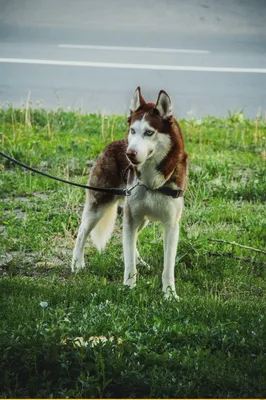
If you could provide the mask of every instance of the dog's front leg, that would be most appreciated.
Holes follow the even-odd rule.
[[[179,235],[179,226],[178,222],[173,226],[168,224],[164,226],[164,268],[162,276],[163,291],[166,298],[173,296],[178,299],[175,289],[175,277],[174,279],[175,260],[176,254]]]
[[[123,241],[124,263],[125,268],[124,271],[124,284],[130,286],[132,289],[136,283],[136,276],[137,272],[136,265],[136,250],[137,232],[138,224],[133,220],[130,208],[126,201],[124,210],[123,229]]]

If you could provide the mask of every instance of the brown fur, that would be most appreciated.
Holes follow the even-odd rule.
[[[164,133],[169,135],[172,143],[170,151],[157,167],[157,169],[163,173],[167,182],[176,183],[180,189],[185,190],[187,186],[188,180],[187,172],[188,170],[188,156],[184,148],[184,144],[181,127],[177,121],[173,116],[166,119],[163,119],[159,114],[154,103],[146,103],[141,105],[135,113],[128,118],[129,126],[136,120],[142,119],[145,113],[145,118],[149,123],[153,127],[160,133]]]
[[[157,167],[158,170],[162,172],[166,180],[165,186],[174,183],[183,191],[186,189],[188,180],[187,172],[188,168],[188,157],[185,151],[182,133],[180,125],[174,117],[163,119],[159,114],[154,103],[146,103],[141,97],[141,105],[128,119],[129,126],[136,120],[142,119],[144,115],[149,124],[159,132],[167,134],[171,137],[171,146],[170,151]],[[116,188],[124,186],[124,183],[121,174],[124,169],[129,165],[129,161],[126,156],[127,142],[127,138],[110,143],[99,157],[89,179],[89,184],[93,186],[107,187],[108,188],[112,187]],[[114,195],[112,195],[100,192],[92,191],[95,205],[106,203],[114,199]]]
[[[92,171],[89,181],[89,185],[94,186],[104,187],[111,188],[118,188],[125,185],[124,184],[121,173],[129,164],[126,154],[127,143],[126,139],[111,142],[100,155],[97,161],[95,166]],[[92,194],[96,204],[102,203],[100,204],[107,203],[113,200],[115,196],[105,193],[94,191],[90,191]]]

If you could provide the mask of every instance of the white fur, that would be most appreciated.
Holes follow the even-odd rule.
[[[143,183],[154,189],[164,185],[165,179],[161,172],[156,170],[156,166],[160,163],[167,154],[170,148],[171,140],[169,136],[155,130],[151,127],[146,119],[144,114],[143,118],[134,122],[130,127],[134,129],[135,133],[129,133],[128,138],[128,150],[132,150],[137,152],[136,159],[138,163],[137,169],[141,172],[141,179]],[[154,134],[151,136],[145,136],[145,130],[153,130]]]
[[[123,229],[123,240],[125,267],[124,276],[124,284],[134,288],[137,274],[135,249],[138,233],[138,227],[142,225],[144,221],[151,220],[158,220],[162,222],[164,231],[164,266],[162,278],[163,288],[166,297],[173,296],[177,298],[175,287],[174,272],[176,251],[179,237],[179,221],[182,213],[183,205],[183,198],[174,199],[159,193],[148,191],[143,187],[139,186],[126,200]]]
[[[100,253],[105,247],[111,236],[114,229],[117,213],[117,209],[118,203],[113,203],[115,204],[108,208],[106,212],[102,218],[91,232],[91,238],[95,246]]]
[[[145,130],[155,130],[149,124],[144,115],[142,119],[134,122],[131,126],[136,132],[128,135],[128,150],[137,152],[137,168],[140,173],[140,185],[136,187],[125,201],[123,227],[123,247],[125,268],[124,273],[124,284],[132,287],[136,285],[137,270],[136,265],[139,263],[148,266],[140,257],[136,245],[139,232],[150,220],[160,220],[164,230],[164,266],[162,276],[162,287],[165,297],[178,298],[176,294],[174,277],[175,259],[179,235],[179,222],[183,207],[183,197],[175,199],[153,190],[165,184],[166,179],[162,173],[156,168],[170,150],[171,140],[169,136],[156,131],[152,136],[145,135]],[[84,248],[87,236],[90,232],[92,239],[99,252],[103,249],[110,237],[113,230],[117,211],[117,200],[108,205],[98,205],[96,212],[93,206],[93,196],[88,194],[73,255],[72,270],[84,268]],[[172,111],[171,100],[165,92],[160,91],[156,106],[163,117],[171,115]],[[133,113],[140,106],[140,93],[138,89],[134,93],[130,108]],[[128,188],[139,182],[131,170],[128,179]],[[177,189],[176,184],[170,186]]]
[[[154,135],[153,141],[146,140],[146,145],[153,148],[153,153],[152,157],[148,158],[145,163],[146,164],[141,164],[137,166],[137,168],[141,174],[141,181],[148,186],[153,189],[159,188],[161,186],[165,183],[165,177],[161,172],[156,169],[156,167],[165,157],[170,149],[171,141],[169,136],[158,132],[157,131]],[[146,139],[152,139],[151,137]]]
[[[124,284],[132,288],[136,285],[137,269],[136,265],[139,263],[148,266],[140,257],[136,246],[139,231],[151,220],[153,221],[157,220],[161,221],[164,229],[164,265],[162,277],[163,290],[166,297],[173,297],[178,298],[175,291],[174,269],[175,265],[175,258],[178,241],[179,231],[179,221],[182,213],[183,205],[183,198],[174,199],[165,195],[152,190],[148,190],[143,186],[137,186],[132,193],[125,201],[123,227],[123,243],[125,268],[124,273]],[[103,249],[111,235],[114,225],[117,208],[117,201],[108,206],[101,206],[96,213],[91,208],[90,195],[85,206],[73,256],[72,265],[72,271],[84,268],[84,248],[87,237],[90,232],[94,243],[99,251]],[[136,183],[136,178],[130,180],[128,187]],[[148,175],[145,167],[146,163],[142,167],[144,176]],[[150,167],[148,164],[147,168],[150,172]]]

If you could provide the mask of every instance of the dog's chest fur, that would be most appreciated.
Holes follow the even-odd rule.
[[[152,189],[155,189],[161,187],[165,182],[165,178],[162,172],[162,171],[157,169],[158,162],[156,158],[157,157],[154,157],[148,160],[147,160],[144,166],[140,166],[137,170],[136,172],[139,179],[142,183]]]
[[[144,218],[154,221],[168,222],[174,221],[180,216],[182,211],[183,205],[183,197],[175,199],[158,192],[150,190],[145,187],[140,185],[141,186],[136,187],[130,196],[126,200],[130,206],[131,211],[133,219]]]

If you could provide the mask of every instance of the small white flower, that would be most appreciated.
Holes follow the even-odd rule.
[[[40,302],[40,304],[39,304],[43,309],[47,308],[48,304],[48,302]]]

